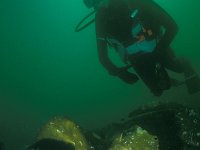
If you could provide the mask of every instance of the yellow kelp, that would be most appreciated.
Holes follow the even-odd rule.
[[[145,130],[138,126],[135,126],[137,127],[133,130],[126,133],[122,133],[116,137],[112,144],[111,148],[108,150],[159,150],[159,144],[157,136],[151,135]]]
[[[75,149],[76,150],[88,150],[89,148],[89,146],[87,142],[78,125],[77,125],[73,122],[67,119],[60,117],[56,117],[51,120],[45,125],[41,129],[37,138],[37,141],[45,139],[53,139],[59,141],[60,141],[74,145]]]

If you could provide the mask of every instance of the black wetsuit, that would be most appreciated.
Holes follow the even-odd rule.
[[[157,4],[152,0],[130,0],[129,4],[123,2],[123,0],[110,0],[114,1],[111,6],[99,8],[96,15],[96,29],[97,43],[99,59],[102,64],[108,71],[111,75],[118,76],[120,75],[120,69],[112,63],[108,56],[108,43],[104,40],[99,40],[99,38],[105,38],[113,37],[119,41],[124,44],[125,48],[128,44],[134,40],[132,36],[131,37],[131,32],[132,26],[135,20],[131,19],[131,12],[136,9],[139,10],[139,18],[145,28],[145,29],[149,29],[153,32],[152,38],[160,38],[154,51],[158,57],[164,67],[173,71],[180,73],[190,74],[194,72],[193,71],[190,65],[184,61],[176,58],[171,50],[170,45],[176,34],[178,30],[177,25],[170,15]],[[133,56],[129,56],[129,61],[134,65],[135,59],[135,55]],[[154,85],[149,85],[150,90]],[[141,66],[145,68],[145,65]]]

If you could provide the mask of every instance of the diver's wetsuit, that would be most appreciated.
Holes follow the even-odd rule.
[[[159,6],[155,2],[151,0],[129,0],[128,4],[123,2],[123,0],[111,0],[111,4],[107,7],[102,7],[98,9],[96,16],[96,31],[98,52],[100,61],[104,67],[108,70],[108,72],[112,75],[118,76],[120,73],[120,69],[112,63],[108,56],[108,43],[104,40],[99,40],[113,37],[116,39],[126,47],[131,42],[136,41],[131,35],[132,26],[135,20],[131,19],[131,12],[136,9],[140,12],[138,14],[140,20],[145,28],[151,30],[153,34],[152,34],[151,38],[160,39],[153,53],[155,53],[158,57],[164,67],[173,71],[180,73],[191,74],[194,72],[190,65],[184,61],[177,59],[174,55],[170,47],[170,45],[177,32],[178,28],[174,20]],[[128,60],[130,62],[134,65],[135,58],[136,54],[132,55],[129,55]],[[150,84],[149,88],[153,87]]]

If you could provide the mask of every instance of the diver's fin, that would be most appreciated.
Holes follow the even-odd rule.
[[[196,74],[194,75],[193,75],[188,78],[186,78],[185,83],[186,83],[187,89],[190,94],[194,94],[200,91],[200,79],[198,75]]]

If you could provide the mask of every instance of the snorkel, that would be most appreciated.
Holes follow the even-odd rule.
[[[96,13],[97,9],[104,3],[109,1],[107,0],[83,0],[84,3],[88,9],[92,9],[91,8],[94,10],[90,13],[79,22],[75,29],[75,32],[79,32],[81,31],[90,25],[96,20],[94,19],[93,19],[84,24],[83,23],[91,16]]]

